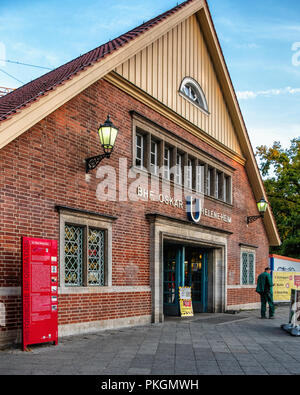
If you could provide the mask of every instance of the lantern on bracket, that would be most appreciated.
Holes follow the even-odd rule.
[[[110,119],[109,114],[104,124],[101,124],[98,131],[100,142],[104,152],[103,154],[86,159],[86,173],[96,168],[99,164],[105,157],[109,159],[114,149],[115,144],[119,129],[115,127]]]
[[[261,215],[255,216],[248,216],[247,219],[247,225],[251,223],[256,221],[256,220],[260,218],[264,218],[265,212],[267,211],[268,205],[267,201],[266,201],[263,196],[262,198],[257,204],[258,210],[260,214]]]

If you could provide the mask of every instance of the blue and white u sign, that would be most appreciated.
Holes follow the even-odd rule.
[[[194,199],[193,197],[189,196],[186,199],[186,207],[188,219],[193,222],[198,223],[200,222],[201,216],[201,200],[198,198]],[[193,206],[193,202],[195,199],[195,211],[194,213]]]

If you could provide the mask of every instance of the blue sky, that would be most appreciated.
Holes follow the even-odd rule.
[[[300,135],[300,0],[242,0],[208,0],[210,8],[229,71],[237,94],[253,147],[263,144],[270,146],[274,141],[280,141],[284,147],[288,147],[291,139]],[[47,70],[22,66],[3,61],[3,59],[54,68],[137,26],[147,20],[175,6],[177,2],[172,0],[115,0],[111,1],[101,0],[46,0],[0,0],[0,85],[15,88],[45,73]]]

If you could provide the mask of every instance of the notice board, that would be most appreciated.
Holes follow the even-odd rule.
[[[180,307],[181,317],[192,317],[194,316],[192,304],[191,289],[191,287],[179,287],[179,299]]]
[[[273,281],[275,285],[273,289],[274,302],[286,302],[290,301],[291,297],[291,290],[296,288],[300,290],[300,273],[291,272],[277,271],[273,271]]]
[[[56,345],[58,341],[58,275],[57,252],[57,241],[42,239],[23,237],[22,242],[23,276],[22,298],[23,300],[23,351],[28,345],[33,344],[49,342],[54,342]]]

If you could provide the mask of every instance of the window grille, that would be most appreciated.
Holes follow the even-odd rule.
[[[65,284],[69,286],[82,286],[83,259],[83,227],[65,225]]]
[[[241,266],[242,274],[241,278],[242,282],[242,285],[253,285],[254,283],[254,269],[255,271],[254,264],[254,253],[244,252],[242,254],[242,268]]]
[[[104,250],[105,252],[104,243],[104,231],[95,229],[89,228],[88,239],[88,285],[93,285],[104,286]]]
[[[65,254],[64,258],[65,262],[65,285],[68,286],[78,287],[83,286],[105,286],[105,231],[89,227],[90,226],[78,226],[65,224]]]

